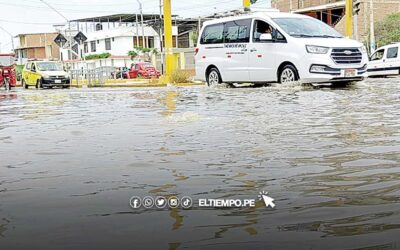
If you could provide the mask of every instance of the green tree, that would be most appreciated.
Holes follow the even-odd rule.
[[[388,16],[383,20],[377,23],[375,30],[377,46],[379,47],[387,45],[392,43],[399,42],[400,42],[400,13],[396,13]]]
[[[134,50],[128,52],[128,56],[130,56],[131,60],[134,60],[138,55],[138,53]]]

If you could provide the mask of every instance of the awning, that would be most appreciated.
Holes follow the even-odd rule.
[[[344,8],[346,4],[346,2],[345,1],[341,1],[339,2],[322,5],[315,6],[301,9],[295,10],[291,12],[294,13],[305,13],[310,12],[327,10],[332,9],[337,9]]]

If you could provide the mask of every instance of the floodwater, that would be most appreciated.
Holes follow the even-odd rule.
[[[131,89],[18,90],[11,92],[0,92],[0,249],[285,249],[400,249],[400,79],[372,79],[346,88],[333,88],[316,89],[298,86],[254,88],[208,88],[204,87]],[[276,206],[273,210],[258,203],[256,208],[212,209],[201,209],[195,205],[192,209],[146,209],[133,210],[129,205],[131,196],[189,196],[195,201],[201,198],[255,198],[260,191],[267,191],[275,200]]]

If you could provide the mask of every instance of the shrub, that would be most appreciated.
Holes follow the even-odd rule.
[[[190,74],[188,72],[180,70],[176,70],[172,75],[170,80],[171,80],[172,83],[186,83],[190,81]]]
[[[400,41],[400,13],[396,13],[388,16],[383,20],[377,23],[375,30],[377,46],[379,47],[383,46]]]
[[[109,53],[104,53],[100,54],[95,54],[89,55],[84,58],[87,60],[101,59],[105,59],[108,58],[112,55]]]

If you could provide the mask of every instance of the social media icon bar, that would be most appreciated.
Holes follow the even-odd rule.
[[[181,200],[181,204],[182,208],[187,209],[191,208],[193,206],[193,202],[191,198],[187,196],[183,197]]]
[[[130,205],[133,209],[137,209],[141,207],[142,203],[141,198],[136,196],[133,196],[130,200]]]
[[[155,202],[153,198],[149,196],[145,197],[143,199],[143,206],[148,209],[152,208],[154,206]]]
[[[173,196],[168,199],[168,204],[170,208],[177,208],[179,205],[179,199],[175,196]]]
[[[157,197],[155,201],[155,204],[157,208],[162,209],[166,207],[168,202],[166,198],[164,197]]]

